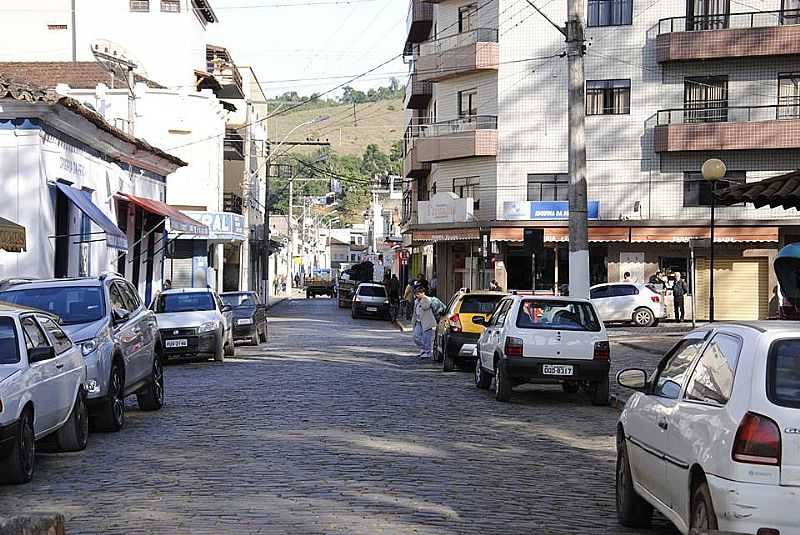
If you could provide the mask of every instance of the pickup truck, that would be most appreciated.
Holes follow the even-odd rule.
[[[306,280],[305,288],[306,294],[306,298],[316,297],[318,295],[326,295],[333,298],[335,294],[334,283],[330,276],[316,275]]]

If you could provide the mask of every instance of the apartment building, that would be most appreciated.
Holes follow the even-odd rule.
[[[728,0],[586,0],[586,121],[591,283],[618,281],[626,271],[643,283],[658,269],[689,273],[692,254],[695,259],[693,287],[699,318],[708,316],[710,184],[703,180],[699,170],[706,159],[719,157],[728,167],[727,183],[753,182],[800,167],[800,54],[800,4],[791,0],[769,0],[752,7]],[[462,286],[481,286],[494,277],[506,288],[554,292],[568,280],[567,76],[564,37],[524,0],[411,0],[405,53],[411,68],[406,101],[408,121],[404,172],[409,184],[405,206],[407,244],[413,249],[412,270],[438,271],[440,286],[448,293]],[[800,239],[800,220],[796,211],[740,205],[716,209],[715,316],[719,318],[766,318],[775,283],[770,264],[780,245]],[[548,17],[560,24],[566,20],[566,2],[538,3]]]

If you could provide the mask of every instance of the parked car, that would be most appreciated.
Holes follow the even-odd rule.
[[[352,310],[351,314],[354,319],[363,315],[376,316],[383,318],[390,319],[389,301],[386,288],[382,284],[374,283],[361,283],[357,288],[352,301]]]
[[[224,356],[235,356],[233,332],[233,318],[232,307],[225,305],[216,293],[206,288],[169,289],[158,295],[151,306],[156,314],[163,344],[164,358],[191,356],[211,358],[218,362],[224,362]]]
[[[475,368],[475,383],[478,388],[488,389],[493,381],[495,398],[499,401],[509,401],[513,386],[527,383],[561,384],[566,393],[575,393],[582,386],[589,392],[593,405],[608,404],[609,387],[610,348],[604,325],[599,319],[592,303],[584,299],[557,297],[511,295],[501,301],[488,321],[482,316],[473,317],[473,323],[487,327],[477,342],[478,357]]]
[[[737,324],[712,324],[689,333],[666,354],[649,380],[644,369],[627,369],[616,375],[620,385],[635,390],[621,415],[617,431],[617,512],[620,523],[627,526],[647,526],[656,507],[685,534],[694,528],[727,532],[790,535],[800,535],[800,371],[800,330],[795,322],[754,322]]]
[[[63,451],[79,451],[86,447],[88,439],[88,415],[84,385],[86,378],[86,366],[79,346],[74,345],[58,324],[58,317],[1,303],[0,308],[0,483],[24,483],[32,480],[35,470],[35,442],[47,436],[52,436],[57,447]]]
[[[255,346],[262,342],[266,342],[267,330],[266,305],[264,305],[256,292],[249,291],[245,292],[227,292],[219,294],[223,304],[232,307],[233,335],[234,340],[247,340],[249,344]]]
[[[468,289],[462,289],[457,292],[449,302],[445,313],[437,325],[433,343],[433,351],[434,359],[443,363],[443,371],[452,371],[459,364],[466,362],[473,363],[476,356],[476,344],[480,335],[484,330],[482,326],[473,323],[472,319],[479,316],[487,320],[497,304],[506,294],[501,292],[479,291],[472,292]]]
[[[654,326],[667,317],[667,312],[664,297],[649,286],[644,284],[626,283],[610,283],[593,286],[590,290],[590,298],[603,322],[631,322],[637,326],[644,327]]]
[[[142,302],[135,288],[121,276],[114,274],[104,274],[99,277],[43,280],[12,285],[0,293],[0,301],[36,308],[55,315],[61,319],[63,329],[81,350],[87,367],[87,403],[90,409],[92,427],[104,431],[120,431],[125,425],[125,398],[135,394],[140,409],[150,411],[159,410],[163,405],[165,392],[161,342],[155,316]]]

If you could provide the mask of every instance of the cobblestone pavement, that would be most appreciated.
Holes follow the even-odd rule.
[[[444,374],[429,363],[415,360],[410,335],[404,335],[384,321],[353,320],[330,299],[287,301],[273,308],[269,345],[237,349],[237,357],[222,364],[186,363],[167,366],[168,404],[161,413],[141,413],[130,404],[129,426],[119,434],[92,434],[88,451],[74,454],[41,454],[35,482],[21,487],[0,487],[0,513],[62,511],[70,534],[409,534],[635,534],[616,525],[614,503],[614,428],[617,414],[613,409],[592,407],[583,395],[565,395],[559,390],[538,388],[520,389],[509,404],[498,403],[472,385],[471,373]],[[641,533],[677,535],[663,518],[655,518],[655,528]]]

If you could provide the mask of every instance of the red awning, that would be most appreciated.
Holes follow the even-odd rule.
[[[138,197],[130,194],[119,192],[116,198],[126,201],[131,202],[136,205],[151,213],[162,216],[168,219],[170,223],[170,231],[196,235],[208,235],[209,231],[207,226],[187,216],[175,208],[157,200]]]

